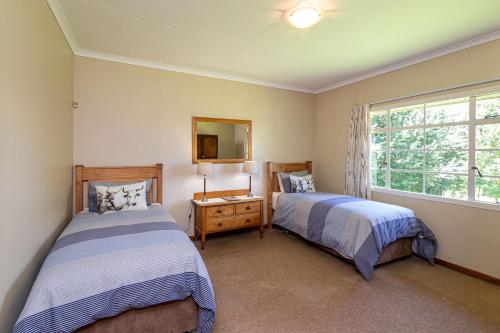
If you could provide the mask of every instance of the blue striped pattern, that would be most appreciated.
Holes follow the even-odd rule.
[[[368,280],[372,278],[375,264],[377,263],[380,253],[386,245],[400,238],[411,237],[418,235],[421,230],[421,226],[415,217],[407,217],[393,220],[385,221],[372,227],[372,231],[366,238],[361,246],[355,254],[353,260],[358,271],[362,274],[364,278]]]
[[[103,228],[89,229],[64,236],[58,239],[51,250],[53,252],[63,247],[82,242],[102,238],[107,238],[136,233],[164,230],[182,230],[175,222],[153,222],[151,223],[144,223],[128,225],[121,225]]]
[[[77,215],[60,236],[42,267],[31,291],[25,306],[14,328],[14,333],[35,332],[72,332],[102,318],[111,317],[133,308],[141,308],[166,302],[184,299],[191,296],[199,306],[198,323],[198,332],[211,332],[215,319],[216,306],[212,285],[202,258],[185,233],[173,222],[167,212],[158,207],[153,207],[146,211],[122,212],[110,214],[106,216],[91,213]]]
[[[359,198],[347,196],[342,196],[316,202],[312,207],[310,211],[308,220],[307,229],[307,239],[311,241],[316,243],[321,244],[326,218],[330,210],[334,207],[341,204],[350,202],[364,200]]]
[[[188,272],[121,287],[53,308],[48,309],[24,319],[15,326],[14,333],[43,332],[70,332],[101,319],[115,316],[130,309],[129,304],[133,302],[138,304],[137,309],[170,301],[181,300],[191,296],[200,307],[198,320],[201,325],[198,332],[210,332],[215,321],[215,305],[211,287],[206,279],[192,272]],[[81,315],[83,308],[85,315]]]
[[[374,266],[385,246],[401,238],[414,237],[413,244],[413,251],[418,255],[432,262],[436,253],[437,245],[435,237],[432,232],[422,221],[417,219],[411,210],[403,207],[367,200],[352,197],[320,192],[314,193],[288,194],[284,193],[280,195],[273,218],[273,222],[294,232],[315,243],[331,248],[346,258],[353,260],[357,269],[366,280],[370,280],[373,275]]]

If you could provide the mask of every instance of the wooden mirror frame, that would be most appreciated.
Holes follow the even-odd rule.
[[[200,117],[192,116],[192,163],[197,165],[198,161],[204,162],[219,163],[242,163],[247,160],[252,160],[252,121],[250,120],[231,119],[221,118],[216,118]],[[198,160],[197,155],[197,138],[198,122],[216,122],[230,124],[242,124],[248,126],[248,159],[208,159]]]

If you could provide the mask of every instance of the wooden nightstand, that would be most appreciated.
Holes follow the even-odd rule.
[[[236,190],[207,192],[208,202],[202,202],[203,192],[195,193],[192,202],[194,204],[195,220],[194,226],[195,236],[195,241],[201,237],[201,250],[205,248],[206,235],[225,231],[245,228],[256,227],[260,227],[260,238],[263,239],[263,197],[259,196],[247,197],[248,189],[246,190]],[[227,201],[221,198],[227,196],[236,196],[242,200],[237,201]]]

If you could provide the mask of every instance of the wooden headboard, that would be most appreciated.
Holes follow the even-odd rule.
[[[162,189],[163,177],[163,164],[159,163],[153,166],[143,166],[133,167],[129,166],[123,167],[85,167],[82,165],[75,165],[75,212],[77,213],[83,210],[83,200],[84,182],[94,181],[115,182],[126,182],[143,181],[149,179],[156,179],[156,202],[154,199],[152,190],[150,190],[150,202],[164,203],[162,199],[163,195]],[[151,186],[155,185],[153,181]]]
[[[287,172],[285,173],[307,170],[311,175],[312,171],[312,161],[308,161],[299,163],[277,163],[269,161],[267,164],[267,186],[268,220],[268,227],[271,228],[272,217],[273,213],[272,202],[272,198],[273,192],[280,192],[278,177],[278,172]]]

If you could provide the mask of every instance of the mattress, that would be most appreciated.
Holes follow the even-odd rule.
[[[71,332],[101,319],[116,316],[130,309],[140,309],[150,306],[192,297],[198,306],[198,332],[211,332],[215,319],[215,298],[211,282],[203,260],[194,245],[168,212],[161,207],[153,206],[146,210],[121,212],[99,215],[95,213],[79,213],[69,224],[58,238],[45,261],[32,288],[25,306],[14,328],[14,332]]]

